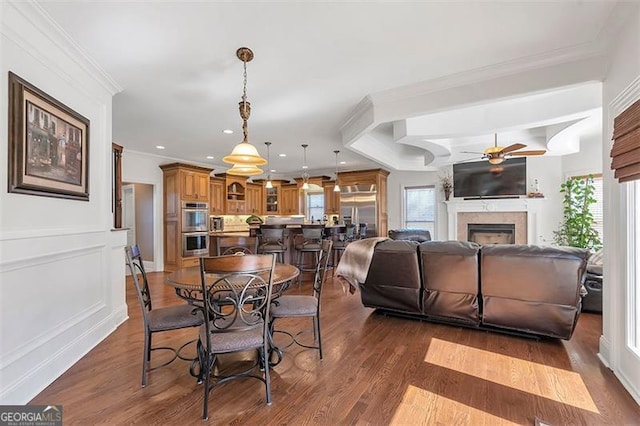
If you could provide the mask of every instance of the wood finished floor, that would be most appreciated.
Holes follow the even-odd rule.
[[[538,341],[469,329],[380,315],[362,305],[358,296],[346,293],[339,282],[329,278],[323,294],[322,321],[324,360],[320,361],[317,351],[295,347],[286,348],[284,361],[271,371],[273,405],[265,405],[263,383],[250,379],[235,380],[215,388],[211,394],[209,424],[328,424],[493,425],[510,424],[533,425],[536,417],[554,425],[640,425],[640,408],[608,369],[596,357],[601,329],[601,316],[592,314],[582,314],[572,341],[548,340]],[[140,388],[140,380],[143,337],[140,312],[132,285],[128,280],[127,300],[130,318],[113,333],[35,398],[31,404],[63,404],[64,424],[201,424],[203,390],[188,373],[188,363],[180,361],[150,373],[148,387]],[[164,282],[165,273],[150,273],[154,305],[158,307],[181,302]],[[154,335],[154,343],[178,344],[196,337],[195,329]],[[311,325],[308,319],[281,321],[280,328],[303,329]],[[306,280],[301,291],[308,291],[310,283]],[[162,361],[156,352],[152,361]],[[294,284],[291,293],[300,291]]]

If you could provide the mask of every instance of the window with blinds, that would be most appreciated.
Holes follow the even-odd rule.
[[[420,186],[416,187],[405,187],[404,192],[404,220],[403,227],[415,229],[426,229],[430,231],[431,235],[435,235],[436,190],[434,186]]]

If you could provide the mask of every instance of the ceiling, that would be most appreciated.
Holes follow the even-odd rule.
[[[575,151],[583,134],[600,130],[601,90],[597,71],[586,73],[581,70],[599,67],[592,59],[603,50],[603,31],[617,4],[611,1],[503,2],[472,1],[448,2],[359,2],[327,3],[308,1],[272,2],[160,2],[40,1],[41,6],[122,89],[113,100],[113,140],[131,150],[212,166],[218,173],[229,167],[220,160],[243,138],[238,106],[242,94],[243,68],[235,54],[237,47],[250,46],[256,57],[247,64],[247,97],[253,109],[248,123],[249,139],[266,158],[265,140],[272,142],[269,168],[274,176],[294,176],[302,172],[303,144],[308,144],[307,162],[311,175],[335,170],[334,150],[339,150],[340,170],[382,167],[394,170],[430,170],[478,156],[460,151],[480,152],[492,144],[495,131],[502,146],[521,141],[531,149],[546,148],[553,156]],[[577,61],[589,61],[590,66],[577,67]],[[569,62],[579,71],[572,73]]]

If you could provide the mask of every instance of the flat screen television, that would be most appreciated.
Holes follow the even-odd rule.
[[[511,158],[498,165],[491,164],[487,161],[461,163],[453,165],[453,181],[454,197],[476,198],[489,197],[514,197],[522,195],[526,195],[526,157],[520,158]]]

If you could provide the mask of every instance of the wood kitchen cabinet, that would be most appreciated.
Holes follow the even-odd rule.
[[[246,214],[261,215],[263,209],[262,194],[263,190],[262,185],[257,184],[253,183],[247,183],[246,194]]]
[[[163,223],[164,239],[163,243],[164,253],[164,269],[168,271],[174,271],[193,262],[194,257],[183,257],[182,236],[182,211],[181,202],[186,201],[195,201],[205,203],[210,203],[210,174],[214,169],[180,163],[173,163],[159,166],[163,171]]]
[[[281,206],[280,213],[286,215],[299,215],[299,190],[297,184],[287,184],[281,186]]]
[[[210,215],[221,215],[225,214],[225,180],[220,178],[212,177],[209,183],[209,190],[210,196],[209,209]]]
[[[336,215],[340,216],[340,192],[335,192],[334,189],[335,185],[335,181],[323,181],[324,196],[324,200],[325,214],[328,216]]]
[[[209,180],[210,178],[209,173],[204,173],[200,171],[196,171],[182,170],[180,175],[182,190],[182,200],[208,202],[209,198]]]

